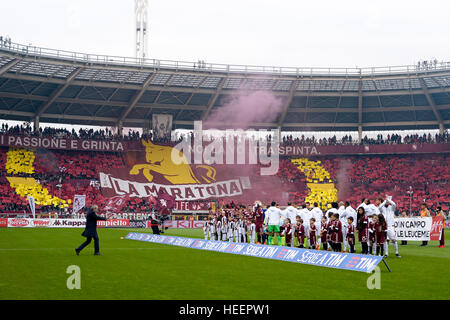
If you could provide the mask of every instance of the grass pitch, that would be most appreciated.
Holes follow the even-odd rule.
[[[368,290],[367,285],[368,274],[266,259],[177,247],[130,240],[120,240],[131,231],[148,233],[152,231],[141,229],[99,229],[101,256],[93,256],[93,242],[76,257],[74,249],[86,239],[80,236],[82,229],[56,229],[0,228],[0,299],[54,299],[61,300],[84,299],[223,299],[247,299],[251,300],[278,299],[450,299],[450,280],[447,273],[450,263],[450,231],[446,230],[447,248],[437,248],[437,242],[430,242],[428,247],[420,247],[418,242],[409,242],[407,246],[400,246],[401,259],[395,258],[393,246],[389,248],[390,256],[387,261],[393,273],[388,272],[383,264],[379,264],[381,271],[381,290]],[[81,270],[81,290],[69,290],[66,285],[67,277],[66,268],[71,265],[78,265]],[[202,230],[181,230],[171,229],[166,234],[190,237],[202,237]]]

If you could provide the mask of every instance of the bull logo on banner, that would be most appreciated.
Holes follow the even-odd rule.
[[[168,146],[156,145],[149,141],[142,140],[142,143],[145,148],[146,155],[145,156],[147,164],[135,164],[129,172],[130,175],[138,175],[142,172],[144,176],[149,182],[153,182],[154,177],[153,176],[152,171],[162,175],[166,180],[175,185],[182,184],[194,184],[211,183],[215,181],[216,171],[213,167],[206,165],[196,165],[195,167],[203,170],[204,172],[197,178],[182,151],[176,151],[181,161],[177,165],[172,159],[172,153],[175,148]]]

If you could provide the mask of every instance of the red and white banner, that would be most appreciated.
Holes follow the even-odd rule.
[[[401,218],[395,218],[394,223],[397,240],[418,241],[439,241],[442,234],[442,230],[444,226],[444,221],[442,216],[436,217],[423,217]]]
[[[397,240],[416,241],[430,241],[431,230],[432,226],[432,217],[412,217],[410,218],[394,218],[394,226]]]
[[[85,228],[85,220],[77,219],[41,219],[19,218],[8,218],[8,227],[39,227],[62,228]]]
[[[8,227],[32,227],[32,221],[35,219],[21,218],[8,218]]]
[[[1,219],[3,220],[7,220],[7,227],[28,227],[33,228],[37,227],[60,228],[84,228],[87,220],[81,219],[40,219],[18,218],[9,218],[7,219]],[[129,219],[111,219],[106,221],[97,221],[97,227],[129,227]]]
[[[6,218],[0,218],[0,227],[8,227],[8,219]]]
[[[129,227],[129,220],[127,219],[112,219],[104,221],[101,220],[97,221],[97,227]]]
[[[430,233],[430,240],[433,241],[439,241],[441,237],[444,224],[444,220],[442,216],[436,216],[432,218],[432,225]]]

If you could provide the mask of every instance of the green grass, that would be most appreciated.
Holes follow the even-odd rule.
[[[413,299],[450,299],[450,281],[447,273],[450,263],[450,248],[437,248],[437,242],[430,242],[428,247],[419,247],[417,243],[410,242],[407,246],[400,246],[401,259],[395,258],[392,245],[387,261],[393,272],[389,273],[381,263],[381,290],[369,290],[366,285],[369,274],[266,259],[155,244],[138,241],[119,239],[130,231],[143,232],[152,232],[144,229],[100,229],[99,233],[102,256],[93,256],[93,244],[85,248],[79,257],[75,255],[74,248],[82,242],[81,229],[54,229],[0,228],[0,299],[219,299]],[[78,265],[81,269],[81,290],[69,290],[66,286],[67,275],[66,268],[70,265]],[[173,230],[166,234],[196,237],[202,237],[200,230]],[[450,246],[450,232],[446,230],[446,241]]]

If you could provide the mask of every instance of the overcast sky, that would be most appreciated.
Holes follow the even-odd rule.
[[[285,66],[300,67],[361,67],[414,64],[420,59],[434,59],[450,61],[450,0],[375,0],[306,0],[229,0],[225,1],[197,0],[149,0],[149,53],[151,58],[191,61],[201,60],[218,63]],[[134,0],[2,0],[0,4],[0,34],[10,36],[13,42],[90,53],[125,56],[134,56]]]

